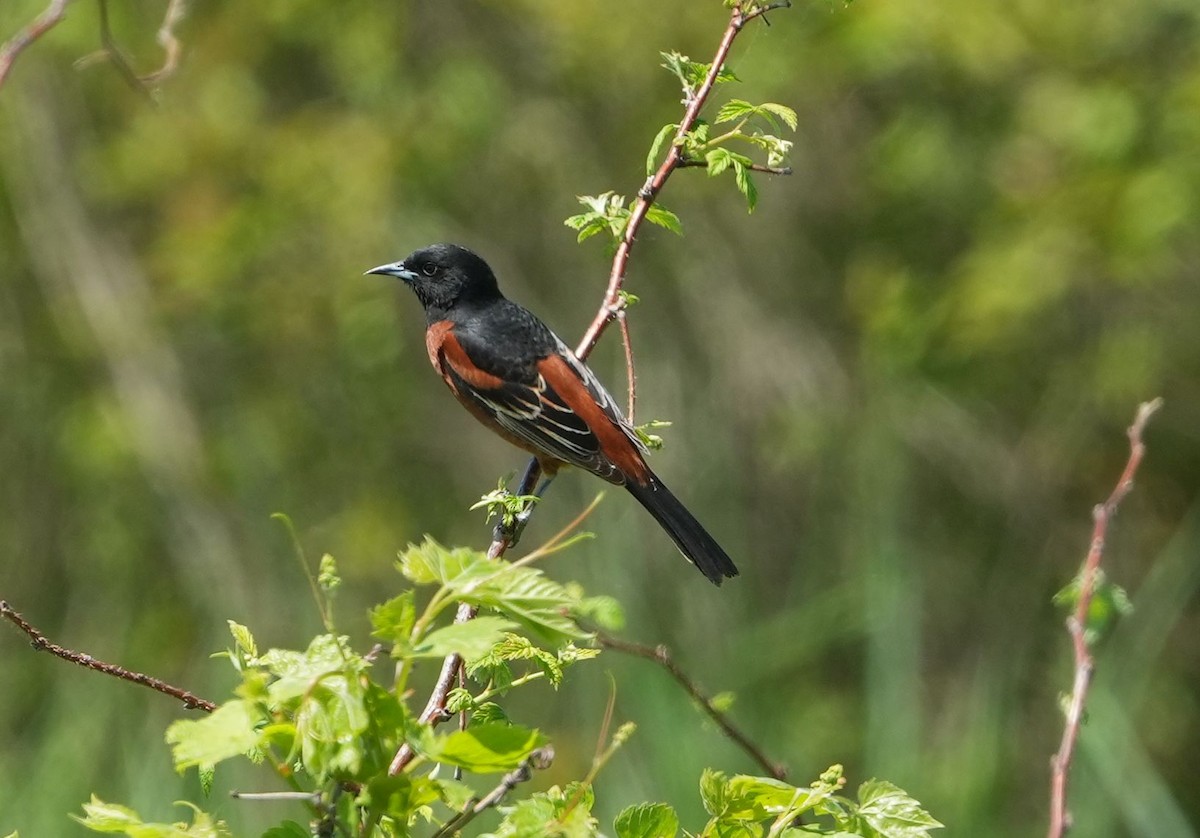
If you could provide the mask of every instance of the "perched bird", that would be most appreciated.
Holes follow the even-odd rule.
[[[574,465],[626,489],[648,510],[671,537],[681,552],[715,585],[739,573],[728,555],[645,463],[646,450],[612,398],[592,372],[555,333],[531,312],[501,295],[494,273],[482,258],[462,246],[443,243],[417,250],[401,261],[378,266],[365,273],[398,277],[412,288],[424,308],[427,322],[426,341],[430,361],[460,402],[485,425],[515,445],[533,454],[548,479],[564,464]]]

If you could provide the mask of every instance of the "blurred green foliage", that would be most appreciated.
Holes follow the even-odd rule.
[[[1050,598],[1073,576],[1088,544],[1090,505],[1108,494],[1126,453],[1122,432],[1140,400],[1163,395],[1138,484],[1111,530],[1105,567],[1136,607],[1098,648],[1099,669],[1072,788],[1077,836],[1192,836],[1200,819],[1197,493],[1200,489],[1200,8],[1191,0],[1084,2],[860,0],[849,7],[801,3],[739,39],[731,63],[759,101],[781,102],[799,112],[790,178],[759,178],[759,207],[751,218],[725,184],[680,171],[663,196],[688,235],[646,228],[634,253],[629,284],[642,416],[673,420],[655,465],[737,559],[744,576],[717,592],[684,565],[652,522],[615,497],[589,523],[598,538],[567,553],[553,572],[623,601],[630,636],[670,645],[683,666],[710,689],[737,691],[736,718],[799,779],[841,761],[853,777],[883,776],[914,794],[955,834],[988,837],[1040,830],[1061,719],[1055,696],[1070,683],[1067,638]],[[367,636],[366,607],[391,588],[396,549],[428,532],[444,543],[483,544],[489,529],[468,506],[523,459],[466,417],[428,370],[414,301],[362,270],[434,240],[462,241],[487,256],[507,290],[571,339],[593,315],[608,266],[561,224],[581,195],[637,189],[654,131],[678,116],[678,92],[658,53],[710,55],[722,22],[719,4],[491,1],[377,4],[266,0],[245,4],[196,4],[181,31],[186,60],[153,109],[106,66],[71,67],[99,44],[95,6],[73,3],[69,18],[21,57],[0,98],[0,593],[57,641],[217,696],[233,684],[207,654],[225,644],[225,618],[253,625],[262,644],[292,647],[321,627],[274,511],[287,512],[309,552],[340,557],[343,630]],[[199,794],[191,777],[174,790],[162,730],[184,711],[153,695],[33,653],[14,631],[0,633],[0,834],[69,835],[68,813],[94,793],[167,821],[161,801]],[[619,713],[644,731],[612,759],[594,808],[605,824],[630,801],[672,800],[685,823],[703,822],[694,782],[701,768],[751,769],[655,669],[611,656]],[[579,776],[591,757],[609,689],[602,673],[583,673],[555,699],[530,706],[559,753],[544,783]],[[114,30],[141,71],[162,60],[153,40],[163,2],[113,6]],[[527,538],[544,537],[572,518],[596,487],[583,475],[563,475],[540,508]],[[240,832],[279,818],[222,795],[242,779],[219,776],[213,810]],[[591,362],[616,390],[624,375],[618,346],[608,337]],[[0,7],[0,38],[27,22],[42,3],[24,0]]]

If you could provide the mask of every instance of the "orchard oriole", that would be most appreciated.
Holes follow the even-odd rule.
[[[574,465],[626,489],[655,517],[683,554],[715,585],[739,573],[728,555],[651,470],[645,460],[646,449],[596,376],[555,333],[531,312],[501,295],[494,273],[481,257],[461,246],[442,243],[419,249],[401,261],[382,265],[366,272],[397,277],[412,288],[427,313],[426,345],[431,363],[461,403],[481,422],[513,444],[533,454],[548,479],[564,464]]]

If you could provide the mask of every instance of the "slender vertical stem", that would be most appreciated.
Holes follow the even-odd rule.
[[[1072,691],[1067,706],[1065,723],[1059,749],[1051,760],[1050,822],[1047,834],[1048,838],[1061,838],[1070,827],[1070,816],[1067,804],[1068,780],[1083,717],[1085,704],[1095,665],[1086,631],[1087,619],[1095,592],[1096,581],[1103,554],[1108,525],[1125,496],[1131,491],[1134,477],[1146,451],[1142,438],[1146,423],[1161,406],[1161,398],[1140,405],[1134,421],[1127,432],[1130,443],[1130,454],[1117,484],[1105,502],[1096,506],[1093,511],[1093,529],[1089,550],[1079,577],[1079,594],[1075,610],[1066,623],[1072,641],[1075,665]]]

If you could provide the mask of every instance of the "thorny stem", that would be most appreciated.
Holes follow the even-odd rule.
[[[1066,709],[1066,720],[1059,748],[1051,760],[1051,784],[1049,838],[1061,838],[1070,827],[1070,816],[1067,806],[1068,778],[1084,712],[1084,706],[1094,670],[1094,661],[1086,634],[1087,618],[1095,591],[1096,580],[1103,554],[1109,521],[1116,513],[1121,502],[1133,487],[1133,480],[1145,452],[1143,433],[1148,420],[1162,405],[1161,398],[1140,405],[1133,423],[1127,430],[1130,446],[1130,453],[1122,474],[1107,500],[1093,509],[1093,529],[1089,550],[1079,577],[1079,592],[1075,610],[1067,622],[1067,628],[1072,640],[1075,666],[1072,692]]]
[[[0,616],[12,623],[29,637],[34,648],[45,651],[70,662],[124,680],[141,685],[170,696],[182,702],[186,708],[203,710],[212,713],[216,708],[216,704],[154,677],[126,669],[118,665],[102,662],[87,654],[63,647],[50,641],[36,628],[29,623],[5,601],[0,600]]]

